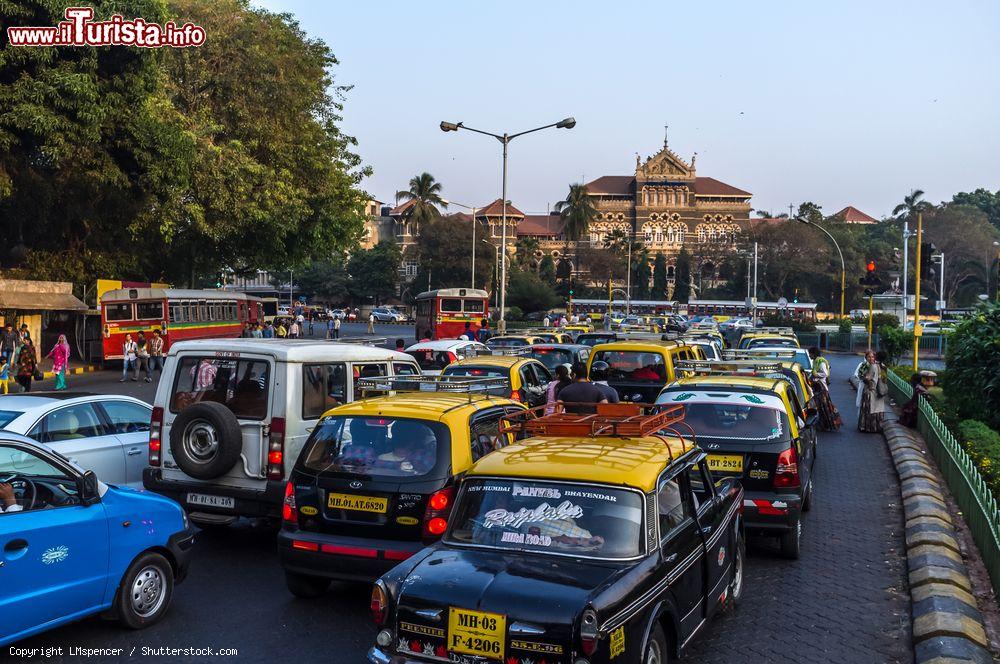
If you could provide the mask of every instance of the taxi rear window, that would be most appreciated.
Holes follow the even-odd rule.
[[[624,489],[563,484],[531,480],[487,479],[468,479],[455,509],[452,528],[446,538],[453,543],[504,549],[597,558],[631,558],[643,553],[643,503],[641,494]]]
[[[510,389],[510,374],[508,369],[500,367],[479,366],[461,365],[448,368],[443,371],[443,375],[448,376],[465,376],[473,378],[500,378],[507,379],[507,388],[499,387],[486,391],[490,394],[497,396],[508,396]]]
[[[304,468],[313,472],[326,475],[345,474],[397,479],[420,479],[437,476],[447,471],[450,446],[448,428],[441,423],[413,419],[376,416],[334,416],[321,419],[304,446],[301,457]]]
[[[522,337],[494,337],[488,340],[487,345],[490,347],[508,348],[525,346],[529,344],[528,340]]]
[[[744,444],[762,444],[786,441],[790,438],[787,416],[782,412],[772,408],[729,403],[686,403],[685,407],[684,422],[694,430],[696,441],[701,442],[708,440],[731,440],[735,439]]]
[[[572,364],[574,360],[573,353],[567,349],[551,348],[534,348],[527,356],[536,359],[543,363],[550,371],[554,371],[556,367],[562,364]]]
[[[593,362],[603,361],[609,365],[609,372],[608,376],[610,381],[663,382],[667,380],[667,375],[663,357],[659,352],[604,350],[595,352]]]

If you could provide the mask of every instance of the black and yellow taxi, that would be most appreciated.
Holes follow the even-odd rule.
[[[576,338],[576,343],[578,344],[592,347],[602,343],[608,343],[624,339],[624,335],[615,332],[607,331],[594,331],[596,332],[581,333]]]
[[[459,360],[447,366],[442,372],[443,377],[495,378],[504,379],[504,383],[492,388],[492,393],[498,396],[504,396],[532,407],[546,403],[546,389],[552,378],[552,374],[545,364],[529,355],[530,348],[510,349],[498,355],[483,355]]]
[[[800,347],[799,341],[791,328],[783,327],[762,327],[741,335],[737,348],[746,349],[758,347],[781,347],[796,348]]]
[[[567,332],[556,330],[540,329],[533,332],[533,336],[537,337],[540,341],[540,343],[561,344],[573,344],[573,336]]]
[[[706,464],[712,472],[739,479],[745,490],[744,519],[748,531],[778,537],[782,555],[789,558],[798,558],[802,531],[802,513],[810,509],[813,490],[813,469],[816,456],[816,410],[803,408],[792,384],[788,380],[759,376],[713,375],[683,378],[666,387],[655,402],[667,406],[684,405],[685,422],[692,427],[698,445],[708,453]]]
[[[808,376],[799,364],[791,360],[759,358],[747,358],[745,359],[734,359],[685,362],[680,363],[677,368],[687,376],[700,375],[728,375],[751,376],[780,379],[787,381],[795,393],[798,403],[804,408],[804,418],[813,404],[814,393]]]
[[[290,592],[306,598],[324,593],[332,579],[372,580],[442,536],[454,501],[456,481],[478,460],[504,446],[510,437],[500,432],[502,419],[525,409],[521,403],[483,393],[492,388],[491,381],[466,380],[459,383],[429,377],[362,379],[363,386],[382,390],[382,396],[362,400],[328,410],[317,423],[298,456],[286,487],[277,549]]]
[[[735,479],[714,480],[707,470],[702,451],[678,433],[678,409],[653,415],[642,414],[637,404],[601,404],[594,416],[554,414],[523,422],[522,439],[478,461],[463,479],[444,538],[379,578],[372,591],[371,612],[379,630],[367,660],[373,664],[394,664],[447,661],[462,664],[613,664],[664,663],[678,656],[703,624],[739,599],[743,591],[745,553],[741,518],[742,490]]]
[[[534,334],[507,334],[490,337],[486,342],[486,344],[490,349],[520,348],[544,341],[541,337]]]
[[[663,387],[678,377],[674,367],[676,362],[705,359],[701,350],[678,340],[663,341],[650,339],[625,339],[597,345],[592,348],[588,362],[588,372],[595,361],[608,363],[608,385],[614,388],[622,401],[638,403],[652,403]]]

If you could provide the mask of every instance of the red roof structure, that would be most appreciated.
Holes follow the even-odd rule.
[[[550,238],[556,238],[562,233],[563,222],[560,216],[555,213],[545,215],[525,215],[523,219],[518,224],[516,232],[518,236],[532,236]]]
[[[416,204],[416,200],[411,199],[395,207],[390,211],[389,216],[395,217],[396,216],[400,216],[404,214],[412,207]]]
[[[878,220],[852,206],[848,206],[835,214],[833,217],[840,219],[846,223],[869,224],[878,223]]]
[[[476,210],[476,216],[499,217],[503,215],[503,201],[499,198],[482,208]],[[524,213],[519,210],[508,201],[506,207],[506,214],[508,218],[525,218]]]
[[[590,182],[585,185],[590,194],[599,195],[610,195],[626,196],[634,194],[635,182],[635,176],[602,176]],[[697,176],[694,180],[693,189],[696,195],[705,196],[727,196],[750,197],[751,193],[722,182],[714,178]]]

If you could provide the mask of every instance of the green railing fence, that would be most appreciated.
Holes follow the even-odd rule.
[[[927,399],[921,397],[919,405],[918,427],[938,465],[948,487],[953,494],[981,554],[995,592],[1000,593],[1000,507],[972,460],[936,414]],[[898,404],[907,401],[912,395],[912,387],[891,370],[888,374],[891,396]]]

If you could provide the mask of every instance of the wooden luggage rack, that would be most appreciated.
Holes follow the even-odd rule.
[[[520,433],[530,437],[640,437],[658,435],[673,435],[685,442],[684,437],[677,429],[678,425],[685,427],[693,440],[694,431],[684,420],[684,408],[682,404],[672,405],[642,404],[638,403],[596,404],[596,413],[567,413],[559,401],[555,413],[544,414],[545,405],[507,416],[502,431]]]

